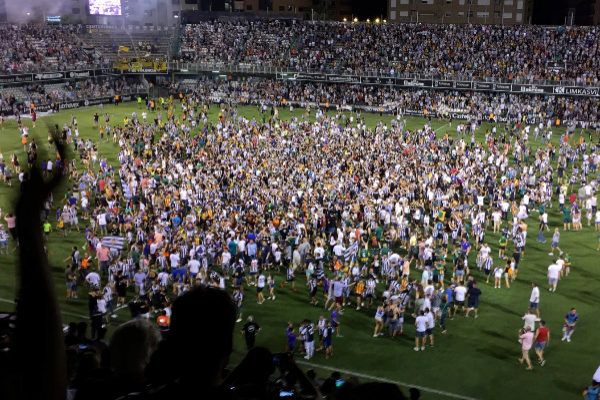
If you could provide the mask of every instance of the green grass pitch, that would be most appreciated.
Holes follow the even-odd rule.
[[[480,283],[482,291],[479,319],[457,317],[448,322],[448,334],[436,336],[436,347],[423,352],[414,352],[412,318],[407,319],[404,338],[372,338],[373,312],[349,310],[340,318],[343,338],[334,338],[334,357],[326,361],[322,354],[316,355],[312,362],[323,367],[321,376],[336,368],[422,387],[424,399],[463,398],[490,399],[506,398],[519,399],[580,399],[581,389],[589,384],[592,374],[600,363],[600,320],[599,316],[600,264],[596,247],[598,234],[584,224],[583,232],[562,232],[561,247],[571,254],[573,261],[572,274],[560,283],[556,293],[548,293],[545,283],[546,270],[552,258],[548,256],[549,244],[541,245],[535,241],[538,214],[532,213],[525,258],[522,262],[518,279],[510,289],[493,290],[493,286]],[[283,351],[285,344],[284,331],[287,321],[298,322],[305,318],[317,319],[321,314],[327,315],[322,308],[310,307],[306,290],[299,284],[299,291],[295,293],[288,288],[277,290],[277,301],[257,305],[252,291],[248,291],[244,307],[246,315],[253,314],[263,329],[257,339],[257,345],[267,346],[274,352]],[[540,308],[553,336],[547,351],[547,364],[543,367],[535,366],[533,371],[527,371],[516,362],[520,352],[516,331],[522,326],[521,317],[528,304],[531,280],[538,282],[542,290]],[[133,103],[117,106],[93,107],[64,111],[38,120],[36,128],[29,130],[40,146],[48,151],[46,123],[58,123],[60,127],[74,115],[78,118],[81,136],[92,139],[98,144],[99,156],[107,158],[110,163],[116,163],[118,148],[112,141],[98,143],[98,132],[91,126],[94,111],[110,113],[113,125],[119,123],[138,106]],[[84,319],[87,313],[87,304],[84,289],[80,289],[80,300],[65,302],[64,297],[64,261],[73,245],[83,245],[83,234],[71,233],[66,237],[52,233],[49,242],[49,256],[64,322]],[[0,309],[12,310],[15,293],[15,255],[0,256]],[[0,130],[0,150],[8,162],[13,151],[18,154],[22,165],[26,162],[15,122],[8,120]],[[580,321],[571,343],[560,342],[563,315],[572,307],[578,307]],[[0,182],[0,207],[4,213],[11,209],[19,185],[14,178],[12,189]],[[435,120],[431,123],[437,131],[455,134],[456,120],[451,128],[446,121]],[[244,352],[242,336],[237,334],[236,346],[231,358],[232,364],[240,360]],[[389,122],[392,116],[363,114],[368,126],[374,126],[378,121]],[[555,205],[550,211],[550,227],[559,226],[561,220]],[[256,107],[240,107],[241,114],[260,120]],[[285,120],[304,111],[282,109],[279,117]],[[497,236],[488,232],[486,240],[492,245],[493,254],[497,255]],[[408,126],[412,129],[422,126],[425,120],[408,117]],[[127,310],[121,310],[114,324],[125,321],[128,315]],[[61,202],[66,185],[55,195],[55,206]],[[219,107],[211,106],[211,118],[216,119]],[[478,135],[480,141],[489,125],[484,123]],[[560,130],[556,130],[553,140],[558,140]],[[30,127],[32,121],[23,119]]]

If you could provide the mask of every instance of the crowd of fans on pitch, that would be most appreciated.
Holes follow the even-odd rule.
[[[581,122],[583,126],[592,126],[600,121],[600,102],[595,98],[513,94],[442,90],[412,90],[400,89],[388,86],[339,84],[275,80],[260,78],[248,78],[228,81],[207,79],[179,81],[169,87],[175,92],[193,90],[206,98],[245,104],[264,104],[282,106],[289,104],[302,107],[308,104],[330,105],[340,107],[370,107],[371,111],[394,112],[402,112],[409,110],[422,112],[426,115],[449,117],[454,113],[471,115],[480,120],[496,120],[503,119],[514,122],[526,120],[546,121],[552,119],[564,122]]]
[[[291,70],[353,74],[368,74],[391,75],[414,74],[441,77],[488,80],[554,81],[567,80],[582,84],[596,85],[600,77],[600,47],[598,38],[600,27],[560,27],[475,25],[380,24],[284,21],[211,21],[185,27],[181,47],[183,60],[274,67]]]
[[[99,140],[112,140],[120,147],[116,162],[111,165],[92,140],[77,136],[77,118],[63,124],[60,138],[74,149],[82,163],[35,159],[36,142],[26,143],[29,165],[40,165],[47,175],[56,168],[66,168],[72,184],[64,198],[44,202],[42,225],[47,236],[80,229],[85,236],[84,246],[76,245],[64,259],[67,302],[87,294],[92,338],[87,337],[84,327],[72,327],[67,339],[73,359],[70,386],[76,398],[92,398],[94,392],[108,399],[153,385],[177,382],[178,374],[204,376],[196,370],[183,368],[177,362],[187,351],[206,352],[206,346],[193,346],[204,333],[216,340],[205,321],[219,321],[219,312],[200,319],[194,306],[188,309],[194,329],[184,329],[173,320],[170,328],[178,332],[178,351],[159,352],[156,333],[144,322],[135,322],[126,344],[113,343],[118,358],[136,350],[136,358],[114,360],[113,368],[103,365],[103,328],[117,307],[128,305],[137,319],[151,319],[166,330],[178,304],[197,293],[197,287],[216,287],[232,293],[228,326],[243,321],[244,305],[263,289],[276,291],[284,283],[305,292],[306,304],[322,304],[351,312],[375,313],[375,337],[401,335],[409,321],[427,314],[429,331],[440,325],[442,333],[465,320],[446,322],[448,315],[477,316],[481,291],[476,286],[494,270],[506,275],[506,289],[501,289],[503,297],[513,295],[509,284],[526,265],[522,259],[523,250],[530,248],[531,234],[549,208],[564,215],[566,235],[597,236],[593,231],[579,229],[583,222],[600,230],[600,213],[597,208],[597,168],[600,162],[596,139],[580,132],[552,141],[552,124],[533,127],[520,123],[486,131],[484,141],[475,140],[476,120],[437,132],[428,124],[411,131],[400,118],[368,128],[359,112],[347,114],[317,109],[288,120],[279,119],[277,108],[261,107],[262,121],[241,116],[235,106],[221,106],[218,120],[209,124],[207,96],[202,91],[182,97],[182,103],[149,101],[147,110],[140,108],[114,127],[106,114],[97,124]],[[318,338],[317,308],[307,308],[307,320],[291,322],[283,336],[287,317],[282,314],[282,342],[295,338],[290,349],[312,359],[309,343]],[[493,223],[507,243],[497,257],[486,244],[486,228]],[[2,233],[3,247],[14,246],[14,225]],[[7,160],[2,166],[25,180],[17,165]],[[258,297],[261,307],[277,309],[274,291],[267,305]],[[122,237],[125,248],[121,249],[105,237]],[[539,223],[538,242],[545,242],[546,227]],[[577,184],[586,189],[583,197],[573,192]],[[479,253],[475,264],[467,262],[470,253]],[[132,374],[136,379],[123,379],[120,373]],[[153,357],[161,369],[152,371]],[[5,221],[14,223],[14,216],[6,214]],[[428,349],[424,341],[415,351]]]
[[[0,74],[12,74],[34,72],[85,69],[92,69],[109,65],[108,61],[103,56],[92,49],[86,48],[77,34],[81,33],[83,28],[81,25],[60,25],[56,26],[32,24],[22,25],[0,25]]]

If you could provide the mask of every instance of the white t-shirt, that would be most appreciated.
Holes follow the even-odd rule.
[[[226,251],[222,253],[222,265],[228,265],[231,259],[231,254],[227,251]]]
[[[560,265],[553,263],[548,268],[548,278],[553,279],[558,279],[562,268]]]
[[[317,247],[316,247],[314,251],[314,257],[318,260],[323,259],[325,251],[324,250],[321,246]]]
[[[596,371],[593,376],[593,380],[594,380],[598,382],[600,382],[600,365]]]
[[[91,272],[86,275],[85,279],[90,285],[95,286],[99,286],[100,284],[100,277],[98,273],[94,272]]]
[[[529,327],[531,331],[535,331],[535,322],[541,320],[534,314],[528,314],[530,313],[523,315],[522,319],[524,322],[524,326],[522,327],[526,328]]]
[[[530,297],[530,302],[534,303],[538,303],[539,301],[540,292],[538,286],[534,287],[533,286]]]
[[[425,332],[427,328],[427,317],[423,315],[421,315],[416,318],[415,323],[417,332]]]
[[[465,300],[465,296],[467,292],[467,288],[466,287],[461,285],[462,286],[457,286],[454,291],[455,293],[455,297],[456,301],[463,301]]]
[[[179,267],[180,259],[179,253],[175,252],[171,254],[170,253],[169,260],[170,258],[171,267],[173,268],[177,268]]]
[[[189,270],[189,272],[193,274],[197,274],[199,271],[200,266],[200,262],[199,261],[195,259],[191,259],[188,264]]]
[[[98,299],[97,300],[97,304],[98,312],[104,314],[107,312],[106,305],[106,301],[104,298],[100,298]]]
[[[168,284],[169,278],[169,274],[166,272],[159,272],[157,276],[159,282],[162,286],[166,286]]]
[[[266,283],[266,279],[264,275],[260,274],[257,281],[257,287],[260,288],[264,288]]]
[[[333,248],[333,252],[337,257],[341,257],[344,253],[344,248],[341,244],[337,243]]]
[[[491,251],[491,249],[487,244],[481,247],[480,251],[483,258],[487,258]]]
[[[425,315],[425,316],[427,320],[427,329],[433,329],[435,326],[435,321],[434,316],[432,312],[430,312]]]

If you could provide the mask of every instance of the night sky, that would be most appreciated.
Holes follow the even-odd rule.
[[[387,8],[388,0],[352,0],[353,15],[362,20],[369,18],[373,19],[382,16],[387,16]]]
[[[548,25],[559,25],[564,24],[569,7],[576,8],[574,23],[578,24],[590,24],[592,19],[593,9],[593,0],[534,0],[534,7],[532,19],[533,24]],[[375,18],[381,15],[387,15],[387,8],[388,0],[353,0],[352,5],[354,15],[361,19],[371,18]]]
[[[586,25],[592,23],[593,7],[593,0],[535,0],[532,20],[533,24],[548,25],[561,25],[565,23],[565,17],[567,16],[569,8],[575,8],[575,16],[574,23]]]

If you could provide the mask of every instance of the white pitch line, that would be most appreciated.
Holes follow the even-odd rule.
[[[360,373],[349,370],[320,365],[300,360],[296,360],[297,363],[302,365],[341,373],[347,375],[354,376],[372,381],[377,381],[387,383],[392,383],[407,388],[415,388],[421,391],[435,394],[462,400],[478,400],[478,399],[445,391],[422,386],[393,380]]]
[[[86,320],[89,319],[89,316],[81,315],[82,314],[73,313],[68,311],[64,311],[60,310],[61,314],[62,314],[79,318],[86,319]],[[2,298],[0,298],[0,302],[8,303],[13,305],[16,304],[14,301]]]
[[[443,125],[434,130],[434,132],[436,132],[441,129],[451,124],[447,123]]]

